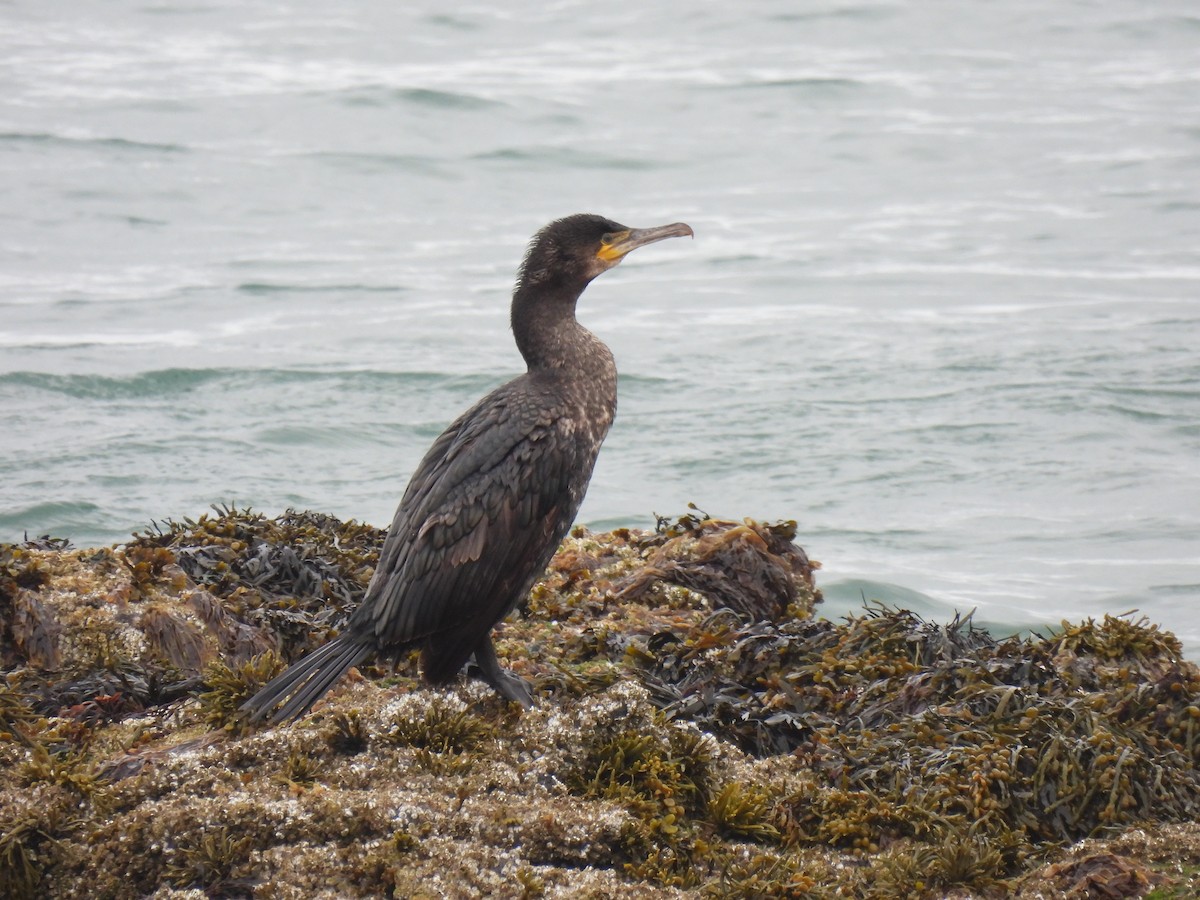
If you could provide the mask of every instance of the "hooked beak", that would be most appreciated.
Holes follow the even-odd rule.
[[[686,236],[695,237],[691,227],[683,223],[674,223],[669,225],[640,229],[633,229],[612,234],[610,240],[602,245],[596,256],[606,262],[615,264],[631,251],[645,245],[669,238]]]

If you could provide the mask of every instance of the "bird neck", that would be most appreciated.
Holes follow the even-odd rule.
[[[611,365],[611,355],[599,340],[579,324],[575,316],[576,303],[584,287],[542,285],[536,287],[520,286],[514,294],[511,315],[512,328],[517,345],[530,371],[558,369],[588,370],[598,365]]]

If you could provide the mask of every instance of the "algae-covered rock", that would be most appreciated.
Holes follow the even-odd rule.
[[[55,540],[0,548],[0,898],[363,897],[1118,897],[1156,889],[1190,896],[1199,860],[1200,675],[1168,632],[1128,616],[1067,625],[1051,637],[998,640],[959,618],[942,626],[881,606],[839,623],[812,618],[820,596],[793,524],[717,520],[696,512],[648,530],[573,531],[521,610],[497,628],[498,654],[536,686],[540,703],[524,712],[473,681],[438,690],[421,685],[412,659],[354,670],[309,716],[289,727],[253,730],[238,717],[237,706],[282,666],[333,635],[367,586],[383,532],[318,514],[291,512],[276,518],[224,508],[209,518],[158,525],[118,547],[79,551]]]

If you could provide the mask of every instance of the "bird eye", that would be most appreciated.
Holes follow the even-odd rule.
[[[601,243],[604,247],[612,244],[614,240],[614,235],[611,233],[605,233],[601,239]]]

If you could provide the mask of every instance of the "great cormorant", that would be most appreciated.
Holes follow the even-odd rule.
[[[500,668],[490,635],[491,629],[524,597],[544,570],[580,509],[599,449],[616,413],[617,372],[609,349],[575,320],[576,301],[592,279],[620,262],[631,250],[659,240],[694,234],[685,223],[635,230],[596,215],[580,214],[554,221],[535,234],[520,270],[511,305],[511,328],[529,371],[491,392],[452,423],[430,448],[413,475],[395,515],[365,596],[339,636],[290,666],[241,707],[252,722],[284,723],[303,715],[349,669],[374,652],[391,655],[420,644],[423,679],[434,685],[450,682],[473,656],[480,677],[503,697],[530,706],[532,690],[526,681]]]

